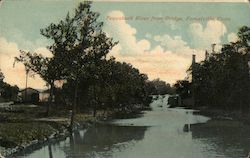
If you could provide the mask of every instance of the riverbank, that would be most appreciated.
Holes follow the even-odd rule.
[[[70,119],[69,110],[55,109],[52,111],[49,117],[45,117],[44,114],[46,111],[46,107],[42,106],[32,105],[14,105],[9,109],[1,109],[0,122],[0,153],[5,157],[12,157],[21,152],[32,151],[46,144],[54,141],[58,141],[62,139],[66,139],[70,134],[69,130]],[[98,110],[95,118],[91,111],[80,112],[76,115],[75,122],[75,126],[74,130],[82,129],[87,128],[97,122],[100,121],[110,120],[116,118],[128,118],[137,117],[141,116],[143,109],[138,109],[125,113],[121,111],[106,111]]]
[[[1,144],[0,150],[1,154],[6,157],[12,157],[19,152],[23,152],[33,150],[37,148],[50,142],[56,141],[64,139],[70,135],[69,128],[69,120],[66,118],[61,118],[51,117],[48,118],[35,119],[31,121],[23,120],[19,120],[4,122],[0,122],[0,146]],[[98,120],[98,119],[90,115],[81,113],[76,116],[75,126],[74,130],[78,130],[80,128],[86,128]],[[100,119],[100,115],[98,118]]]
[[[194,109],[199,111],[195,112],[201,115],[207,116],[215,120],[229,120],[240,121],[245,124],[250,125],[250,115],[245,113],[243,113],[239,110],[227,110],[216,108],[202,107],[194,108]]]

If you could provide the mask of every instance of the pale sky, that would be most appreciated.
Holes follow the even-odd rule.
[[[147,74],[150,79],[159,78],[171,84],[177,80],[186,78],[186,70],[191,62],[192,54],[197,54],[197,60],[203,59],[205,50],[211,50],[211,44],[216,42],[218,50],[223,44],[237,40],[236,34],[239,27],[245,25],[250,26],[250,15],[249,4],[245,3],[205,3],[191,2],[187,3],[181,2],[176,3],[174,2],[159,2],[155,3],[149,2],[145,3],[135,2],[93,2],[93,10],[101,14],[99,20],[104,22],[104,31],[120,43],[109,53],[120,61],[124,61],[132,64],[142,72]],[[40,33],[39,29],[44,28],[53,22],[55,23],[65,17],[68,11],[72,12],[79,2],[79,0],[6,0],[0,3],[0,67],[5,76],[5,81],[13,85],[17,85],[22,89],[25,85],[25,74],[23,64],[17,64],[13,68],[14,57],[19,55],[19,49],[33,51],[47,55],[51,54],[45,47],[50,43]],[[28,86],[35,88],[45,88],[45,84],[37,75],[35,78],[29,77]]]

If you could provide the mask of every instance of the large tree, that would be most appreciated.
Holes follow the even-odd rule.
[[[80,3],[74,14],[72,16],[68,13],[65,19],[60,21],[57,25],[53,23],[44,29],[41,30],[42,35],[52,40],[53,44],[49,48],[53,54],[55,59],[59,61],[60,71],[65,74],[64,79],[74,81],[74,101],[72,110],[71,125],[71,130],[72,128],[76,111],[79,84],[80,80],[83,76],[92,76],[94,82],[98,79],[96,74],[90,74],[85,70],[90,67],[94,72],[98,72],[95,69],[102,59],[103,61],[107,54],[112,48],[116,43],[110,38],[102,31],[103,23],[98,21],[99,13],[91,11],[91,2],[83,2],[85,3]],[[95,92],[95,83],[93,89]]]
[[[28,52],[26,51],[20,50],[20,55],[17,57],[15,57],[15,61],[20,62],[22,62],[24,65],[27,73],[31,71],[32,72],[39,75],[49,86],[50,88],[50,93],[49,102],[47,105],[47,112],[46,110],[47,115],[49,115],[50,109],[50,105],[52,104],[52,100],[54,88],[55,87],[54,83],[56,80],[60,80],[62,75],[61,71],[59,71],[59,61],[58,61],[53,57],[44,57],[43,55],[35,53]]]
[[[145,74],[141,74],[138,69],[135,68],[130,64],[123,62],[117,62],[114,57],[108,60],[104,60],[100,61],[100,65],[95,68],[96,70],[89,69],[85,70],[90,74],[96,74],[94,80],[92,76],[85,78],[86,76],[80,79],[79,86],[79,95],[82,97],[77,99],[80,104],[79,108],[86,110],[86,107],[91,107],[96,110],[99,109],[106,111],[117,111],[124,116],[127,113],[133,112],[134,110],[138,110],[142,105],[146,106],[150,104],[151,98],[149,95],[151,91],[149,91],[148,84],[147,76]],[[67,100],[71,99],[73,89],[74,81],[69,81],[64,85],[62,90],[64,93]]]
[[[240,109],[245,112],[249,109],[250,88],[249,67],[250,36],[250,28],[245,26],[239,29],[238,36],[238,40],[235,42],[223,45],[223,46],[220,52],[214,52],[210,54],[209,58],[197,64],[190,69],[193,78],[192,87],[193,92],[195,99],[196,106],[203,105],[217,107],[228,109],[235,108]]]

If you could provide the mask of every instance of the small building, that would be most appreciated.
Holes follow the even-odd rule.
[[[39,101],[42,102],[48,102],[49,101],[50,93],[49,94],[48,90],[46,90],[39,93]]]
[[[173,108],[174,107],[178,107],[182,105],[181,103],[182,101],[181,102],[181,97],[177,94],[175,95],[173,95],[169,96],[168,100],[168,104],[171,105],[169,107]]]
[[[18,96],[20,96],[22,100],[22,102],[29,103],[38,103],[39,101],[39,96],[40,92],[37,90],[29,87],[29,88],[24,89],[20,91],[19,92]]]
[[[2,97],[3,91],[3,90],[4,89],[0,88],[0,103],[3,102],[4,102],[4,98]]]

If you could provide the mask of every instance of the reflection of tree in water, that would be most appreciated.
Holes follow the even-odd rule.
[[[49,158],[53,158],[53,153],[51,148],[51,144],[49,142],[48,146],[49,156]]]
[[[101,152],[109,152],[114,149],[116,149],[120,150],[120,148],[124,148],[126,143],[130,143],[128,144],[131,145],[131,141],[138,141],[143,139],[147,128],[147,127],[124,126],[106,125],[97,125],[88,129],[83,136],[79,133],[79,131],[74,133],[74,134],[70,139],[70,146],[65,147],[65,152],[68,157],[76,157],[81,155],[82,156],[88,157],[94,156],[90,154]]]
[[[191,124],[185,124],[183,128],[183,132],[190,132],[190,128]]]
[[[249,132],[250,134],[250,126],[244,125],[241,123],[236,121],[224,120],[211,120],[204,124],[195,124],[191,125],[192,137],[192,138],[200,141],[205,144],[207,144],[206,151],[207,152],[208,148],[212,148],[217,154],[222,154],[229,158],[242,157],[246,157],[250,149],[250,140],[249,142],[250,137]]]

